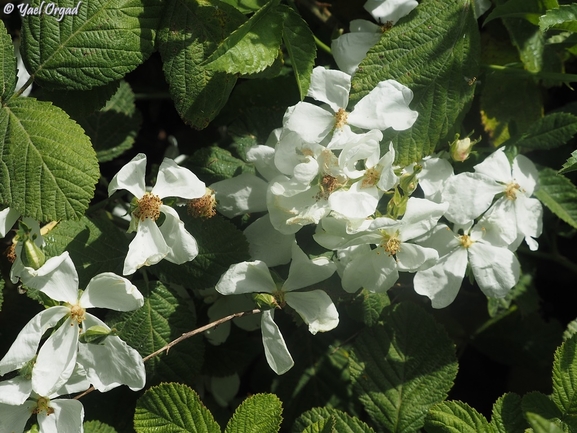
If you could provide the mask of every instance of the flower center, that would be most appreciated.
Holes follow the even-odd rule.
[[[137,203],[137,207],[134,213],[135,217],[142,221],[144,221],[147,217],[155,221],[160,217],[160,208],[162,204],[162,201],[159,196],[149,193],[145,193],[141,199]]]
[[[466,234],[459,236],[459,239],[461,244],[464,248],[468,248],[473,245],[474,242],[469,235],[464,235]]]
[[[335,191],[340,185],[337,178],[333,176],[329,175],[324,175],[321,179],[319,184],[320,188],[320,192],[317,194],[316,198],[317,200],[324,199],[328,199],[331,193]]]
[[[517,196],[517,193],[521,188],[519,184],[514,182],[510,182],[506,187],[505,192],[505,197],[510,200],[516,200]]]
[[[374,167],[373,167],[366,170],[361,184],[362,188],[370,187],[376,185],[378,182],[380,178],[381,174],[379,170]]]
[[[342,129],[347,122],[348,114],[343,108],[339,108],[339,109],[335,115],[336,120],[335,125],[335,129]]]
[[[383,247],[389,256],[394,256],[400,251],[401,247],[401,241],[398,236],[398,233],[392,234],[392,235],[386,232],[382,232],[383,240],[380,247]]]
[[[54,413],[54,409],[50,407],[50,401],[48,398],[44,397],[40,397],[37,401],[37,405],[36,406],[32,411],[33,413],[38,414],[42,412],[46,412],[46,415],[50,415]]]
[[[205,195],[199,198],[189,200],[187,204],[187,210],[188,214],[196,218],[202,218],[207,219],[212,217],[216,215],[216,203],[215,196],[213,191],[207,188]]]
[[[85,319],[85,309],[80,306],[80,305],[77,304],[70,307],[70,312],[71,320],[75,321],[79,324],[81,324]]]

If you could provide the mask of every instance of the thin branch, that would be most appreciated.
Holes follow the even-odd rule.
[[[194,330],[182,334],[181,336],[170,342],[161,348],[143,358],[144,363],[145,362],[158,355],[164,352],[168,353],[170,349],[177,344],[185,340],[215,327],[233,319],[245,316],[261,313],[262,309],[254,309],[229,315]],[[96,389],[92,386],[82,393],[73,398],[77,400],[90,393]]]

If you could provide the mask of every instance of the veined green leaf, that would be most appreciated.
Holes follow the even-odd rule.
[[[158,36],[159,50],[163,60],[164,73],[177,110],[185,122],[198,129],[205,128],[225,104],[236,81],[236,77],[222,72],[212,71],[200,66],[224,39],[247,19],[233,7],[216,0],[170,0],[166,5]]]
[[[209,411],[202,403],[197,393],[188,386],[176,383],[165,383],[151,388],[138,400],[134,417],[134,428],[137,433],[172,433],[176,432],[205,433],[221,433],[221,429]]]
[[[577,133],[577,116],[567,113],[560,112],[550,114],[537,121],[525,132],[518,138],[513,138],[505,144],[511,144],[532,149],[552,149],[563,145]]]
[[[429,433],[492,433],[491,428],[484,416],[482,415],[465,403],[457,401],[446,401],[432,407],[427,415],[425,426],[425,430]]]
[[[506,3],[497,5],[485,20],[483,26],[497,18],[523,18],[536,25],[540,22],[539,17],[543,14],[545,10],[558,7],[557,0],[508,0]]]
[[[522,412],[525,413],[530,412],[541,416],[549,420],[560,420],[563,416],[560,410],[550,396],[534,391],[524,395],[522,399]]]
[[[13,94],[17,82],[16,65],[16,59],[14,55],[14,46],[12,43],[11,37],[7,34],[3,21],[0,24],[0,80],[2,81],[0,85],[0,101],[4,101]]]
[[[565,341],[567,340],[577,333],[577,319],[572,320],[574,321],[569,322],[566,329],[563,334],[563,340]]]
[[[275,9],[280,0],[270,0],[264,7],[259,10],[222,42],[218,47],[201,65],[209,70],[226,72],[230,74],[252,74],[260,72],[272,64],[278,56],[282,34],[282,26],[283,16]]]
[[[226,426],[225,433],[276,433],[280,430],[280,426],[282,419],[282,402],[273,394],[256,394],[244,400],[235,411],[232,417]]]
[[[29,70],[40,83],[48,88],[86,90],[96,86],[100,86],[122,78],[148,58],[154,49],[156,31],[162,9],[162,3],[152,0],[92,0],[88,2],[79,2],[75,0],[60,0],[57,5],[62,8],[77,8],[74,13],[58,21],[55,16],[45,13],[25,17],[23,21],[23,58]],[[33,0],[30,7],[39,7],[42,0]]]
[[[542,31],[546,31],[550,28],[573,32],[577,32],[577,4],[575,3],[565,5],[559,5],[558,8],[553,8],[547,11],[544,15],[539,18],[539,26]]]
[[[83,428],[84,426],[84,433],[117,433],[117,431],[112,427],[108,425],[96,420],[91,420],[93,421],[88,421],[84,423]]]
[[[244,14],[255,12],[264,6],[265,6],[268,0],[220,0],[234,7]]]
[[[38,101],[32,98],[15,98],[0,108],[0,202],[6,203],[26,216],[42,221],[66,219],[78,219],[84,212],[93,196],[94,188],[99,176],[99,169],[95,153],[88,138],[78,124],[69,118],[65,112],[49,103]]]
[[[160,282],[152,283],[148,286],[141,281],[136,284],[146,300],[143,307],[135,311],[120,313],[106,321],[109,326],[117,329],[120,337],[139,352],[143,357],[161,348],[184,333],[194,329],[196,322],[195,310],[191,300],[186,300],[175,294]],[[201,336],[196,336],[185,340],[172,348],[168,352],[157,356],[146,362],[147,383],[153,383],[163,381],[176,381],[193,384],[196,376],[200,371],[203,361],[204,344]]]
[[[539,189],[533,194],[557,216],[571,226],[577,228],[577,189],[573,183],[564,176],[549,168],[544,168],[539,171]]]
[[[559,174],[562,174],[570,172],[577,171],[577,150],[575,150],[568,159],[563,165],[563,167],[559,170]]]
[[[300,93],[300,99],[303,100],[307,94],[309,86],[317,50],[314,36],[307,23],[303,20],[299,14],[289,7],[282,5],[278,8],[284,14],[282,39],[290,58],[294,74]]]
[[[408,87],[415,93],[410,107],[420,113],[414,125],[407,130],[398,133],[387,131],[396,148],[398,165],[407,165],[433,153],[437,145],[447,143],[451,140],[473,97],[475,84],[470,81],[479,74],[480,41],[477,23],[474,17],[472,4],[467,0],[430,0],[420,4],[406,17],[393,26],[369,52],[352,79],[351,103],[356,103],[381,81],[393,78]]]
[[[406,433],[416,431],[423,426],[425,417],[430,407],[444,400],[452,385],[457,372],[457,365],[453,345],[443,328],[435,322],[429,314],[412,304],[404,303],[386,308],[383,314],[384,325],[378,325],[365,329],[355,341],[350,363],[350,368],[355,391],[370,416],[382,429],[395,433]]]
[[[314,408],[304,413],[296,420],[292,430],[293,433],[320,433],[326,431],[311,428],[316,425],[320,427],[334,425],[334,429],[327,431],[354,433],[374,433],[374,430],[358,418],[349,416],[347,413],[336,409],[326,408]]]
[[[191,170],[207,182],[207,185],[219,181],[237,176],[243,173],[255,174],[254,165],[246,163],[240,159],[235,157],[228,151],[217,146],[210,147],[204,147],[195,152],[183,165]]]
[[[495,433],[524,433],[529,426],[524,418],[521,403],[521,398],[519,395],[512,393],[507,393],[498,399],[493,406],[491,424]]]
[[[309,425],[305,429],[297,433],[337,433],[335,429],[335,420],[331,417],[314,423]]]
[[[568,417],[573,418],[577,417],[577,336],[573,336],[562,344],[555,353],[553,368],[553,388],[552,399],[563,414],[563,418]]]
[[[566,430],[560,426],[564,424],[560,422],[555,422],[547,419],[539,415],[534,413],[528,412],[526,415],[528,421],[531,426],[534,433],[565,433]]]

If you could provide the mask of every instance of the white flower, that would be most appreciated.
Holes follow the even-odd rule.
[[[317,67],[313,70],[308,95],[316,100],[326,103],[330,109],[326,109],[306,102],[300,102],[296,105],[289,108],[284,117],[284,127],[297,133],[308,143],[319,143],[330,133],[334,131],[329,147],[342,149],[351,133],[349,125],[368,130],[375,129],[384,130],[390,127],[396,130],[404,130],[410,128],[419,114],[409,108],[409,104],[412,100],[413,94],[410,89],[394,80],[387,80],[378,83],[376,87],[358,102],[351,113],[346,112],[351,84],[349,75],[343,72],[334,70],[328,70],[322,67]]]
[[[9,231],[14,225],[16,220],[22,215],[17,211],[8,207],[0,211],[0,238],[4,238]]]
[[[510,251],[502,240],[501,231],[506,230],[506,220],[500,223],[484,217],[474,226],[456,226],[452,232],[446,225],[439,225],[424,243],[439,250],[440,259],[437,264],[428,269],[417,272],[414,279],[414,287],[416,292],[431,299],[433,308],[444,308],[453,302],[457,295],[469,264],[480,288],[488,297],[503,298],[517,282],[520,274],[520,265],[514,253]]]
[[[382,23],[389,23],[394,24],[401,18],[405,16],[419,5],[416,0],[368,0],[363,7],[372,15],[374,19]]]
[[[66,251],[61,255],[50,259],[32,275],[27,275],[23,280],[24,284],[40,290],[54,300],[64,302],[64,305],[51,307],[39,313],[26,324],[0,363],[0,375],[21,368],[36,356],[31,378],[33,391],[42,396],[49,396],[66,383],[72,374],[78,357],[86,371],[88,380],[100,391],[105,391],[123,383],[135,390],[143,388],[145,381],[144,367],[141,356],[117,336],[108,335],[102,344],[79,343],[79,339],[90,327],[98,325],[110,330],[104,323],[94,316],[86,312],[87,308],[95,307],[112,309],[118,311],[130,311],[142,307],[144,300],[138,289],[126,279],[111,273],[102,273],[91,279],[84,292],[78,292],[78,276],[69,255]],[[56,326],[63,319],[61,325],[49,336],[36,355],[41,338],[47,330]]]
[[[205,184],[186,168],[180,167],[173,161],[169,159],[164,159],[159,169],[156,183],[150,192],[146,192],[145,183],[146,155],[140,153],[122,168],[114,177],[108,187],[109,196],[119,189],[126,189],[137,198],[137,206],[132,215],[132,228],[136,225],[136,235],[130,244],[128,253],[124,263],[123,275],[130,275],[143,266],[153,265],[164,259],[177,264],[181,264],[195,258],[198,253],[198,247],[195,239],[185,228],[176,211],[171,207],[163,204],[162,199],[168,197],[177,197],[187,199],[201,198],[206,192]],[[159,227],[156,222],[162,213],[165,217],[164,221]]]
[[[353,75],[361,61],[365,58],[368,51],[371,48],[379,41],[383,33],[379,26],[369,21],[359,19],[351,21],[349,26],[350,32],[342,35],[332,41],[331,46],[331,52],[340,70],[350,75]]]
[[[216,286],[216,290],[223,295],[254,293],[262,293],[271,294],[281,309],[285,303],[294,309],[308,326],[311,333],[324,332],[334,329],[338,325],[339,317],[336,308],[329,296],[323,290],[316,290],[305,292],[295,292],[300,289],[324,280],[331,276],[335,270],[335,265],[323,257],[310,260],[295,242],[292,251],[293,260],[289,270],[289,276],[282,286],[278,287],[272,277],[266,264],[262,261],[244,262],[233,265],[223,275]],[[261,325],[262,336],[266,359],[273,370],[280,375],[291,369],[294,363],[278,327],[274,321],[274,310],[266,310],[262,312]]]

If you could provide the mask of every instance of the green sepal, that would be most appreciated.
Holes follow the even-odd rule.
[[[100,325],[96,325],[89,328],[84,332],[80,335],[79,340],[81,343],[96,344],[102,344],[107,337],[111,335],[116,337],[117,333],[115,328],[111,329],[107,327]]]

